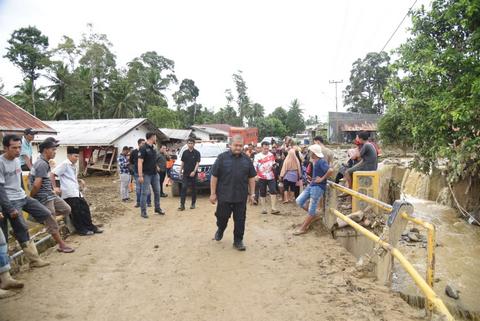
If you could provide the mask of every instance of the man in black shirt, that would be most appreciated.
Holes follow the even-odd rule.
[[[179,210],[184,212],[185,208],[186,195],[189,185],[191,186],[192,194],[192,198],[191,209],[195,209],[196,197],[196,188],[197,172],[201,158],[200,153],[194,148],[195,144],[195,139],[189,138],[187,142],[188,148],[182,153],[181,158],[181,171],[182,177],[181,200]]]
[[[144,218],[148,218],[146,209],[147,207],[147,195],[151,185],[154,195],[155,213],[162,215],[166,214],[160,207],[160,194],[159,177],[156,166],[157,153],[154,147],[156,140],[156,135],[152,132],[146,133],[146,144],[139,149],[138,156],[138,180],[141,185],[141,197],[140,201],[141,215]]]
[[[131,171],[133,174],[135,182],[136,192],[136,203],[135,207],[137,208],[140,207],[141,189],[141,185],[138,181],[138,153],[140,148],[145,145],[145,139],[141,138],[137,140],[138,148],[139,149],[135,149],[131,152],[129,160],[132,167]],[[147,202],[147,206],[150,207],[151,205],[151,197],[150,188],[148,188]]]
[[[246,247],[243,243],[246,215],[246,203],[249,198],[251,205],[254,201],[255,181],[256,171],[250,159],[246,154],[242,153],[243,145],[243,139],[240,135],[232,138],[230,150],[219,155],[212,168],[210,201],[213,205],[218,201],[216,210],[217,224],[218,229],[215,235],[215,240],[220,241],[227,226],[228,221],[233,211],[234,229],[234,247],[240,251],[245,251]]]

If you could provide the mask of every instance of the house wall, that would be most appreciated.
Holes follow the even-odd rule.
[[[130,147],[137,148],[138,144],[137,141],[141,138],[146,139],[146,135],[149,131],[146,126],[142,125],[133,129],[129,132],[115,141],[114,142],[113,144],[118,150],[119,153],[123,147],[126,146]]]
[[[344,138],[344,134],[340,129],[342,125],[348,124],[348,125],[356,123],[363,122],[377,123],[381,116],[376,114],[362,114],[356,113],[334,112],[329,112],[328,117],[328,138],[329,142],[334,143],[343,143]]]

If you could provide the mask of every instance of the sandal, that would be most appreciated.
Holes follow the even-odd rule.
[[[75,250],[72,248],[68,246],[64,246],[66,247],[60,248],[61,247],[57,248],[58,253],[59,252],[64,253],[73,253]]]
[[[293,232],[294,237],[295,236],[298,236],[304,234],[308,233],[307,232],[307,230],[301,231],[303,230],[297,230]]]

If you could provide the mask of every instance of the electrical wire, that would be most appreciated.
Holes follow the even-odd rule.
[[[407,12],[404,16],[403,18],[394,31],[385,44],[380,51],[381,52],[383,51],[399,29],[405,20],[408,16],[412,9],[414,7],[418,0],[415,0]]]

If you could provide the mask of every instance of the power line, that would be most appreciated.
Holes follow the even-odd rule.
[[[343,80],[338,81],[332,80],[330,80],[329,83],[331,84],[335,84],[335,100],[336,112],[338,112],[338,103],[337,90],[337,86],[339,83],[343,83]]]
[[[417,2],[417,0],[415,0],[403,18],[394,31],[385,44],[380,51],[381,52],[383,51],[399,29]]]

